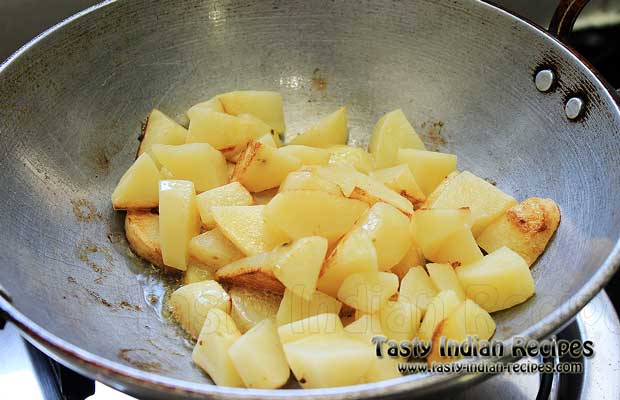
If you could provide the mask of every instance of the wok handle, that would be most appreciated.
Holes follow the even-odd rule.
[[[576,20],[583,9],[589,2],[589,0],[560,0],[551,21],[548,29],[550,33],[561,39],[565,39],[572,29]]]

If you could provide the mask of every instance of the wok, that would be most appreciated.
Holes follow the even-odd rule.
[[[549,33],[492,5],[472,0],[398,2],[388,1],[325,2],[313,1],[120,1],[106,1],[52,28],[21,49],[0,68],[0,205],[0,308],[5,318],[15,323],[31,341],[53,357],[95,379],[141,397],[209,397],[221,399],[317,397],[333,399],[429,394],[471,383],[481,375],[416,375],[374,384],[319,390],[247,390],[213,386],[190,359],[191,346],[159,312],[165,279],[131,255],[123,235],[123,214],[111,211],[110,193],[135,155],[141,122],[154,106],[184,122],[186,108],[217,93],[237,89],[274,89],[284,93],[288,137],[343,103],[350,106],[350,143],[366,145],[373,123],[383,113],[401,106],[431,147],[459,154],[459,167],[497,181],[497,186],[521,200],[529,196],[553,197],[562,210],[562,222],[552,243],[533,269],[538,294],[517,308],[495,314],[498,326],[496,338],[507,340],[515,335],[544,338],[561,328],[598,292],[615,271],[620,259],[620,116],[617,97],[589,65]],[[584,1],[570,1],[557,11],[553,31],[566,34]],[[554,77],[547,86],[542,78],[537,89],[535,77],[540,70],[550,70]]]

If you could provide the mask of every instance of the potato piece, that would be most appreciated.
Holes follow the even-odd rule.
[[[472,264],[466,265],[456,268],[456,274],[467,296],[475,301],[488,312],[494,312],[512,307],[525,301],[535,293],[535,284],[527,263],[521,256],[507,247],[503,247],[486,256],[481,260]]]
[[[238,340],[241,335],[230,316],[223,311],[216,308],[209,311],[192,354],[192,360],[200,367],[208,373],[215,384],[223,386],[236,387],[243,387],[244,385],[228,353],[230,346]]]
[[[388,339],[400,342],[404,340],[412,340],[414,336],[417,332],[420,325],[421,313],[414,304],[406,301],[387,301],[381,308],[379,312],[379,317],[382,329]]]
[[[386,336],[382,328],[381,321],[379,317],[379,313],[375,314],[366,314],[362,315],[356,320],[345,327],[344,330],[351,338],[358,340],[368,345],[372,344],[372,338],[375,336]]]
[[[268,135],[271,136],[270,144],[272,142],[276,145],[273,147],[281,147],[282,143],[281,139],[278,133],[268,124],[263,121],[259,118],[251,114],[238,114],[237,117],[250,122],[258,126],[257,132],[269,132],[264,136]]]
[[[299,168],[302,165],[299,159],[281,152],[276,149],[254,141],[249,143],[236,165],[233,174],[232,180],[237,181],[244,185],[247,189],[253,192],[258,192],[279,186],[289,173]]]
[[[464,229],[469,229],[471,220],[471,214],[469,209],[463,208],[459,209],[420,209],[415,212],[415,236],[426,259],[433,259],[444,241],[451,235]]]
[[[187,110],[186,113],[187,116],[190,121],[197,114],[203,113],[206,111],[213,111],[217,112],[224,113],[224,109],[221,102],[217,96],[216,96],[208,100],[197,104],[196,104]]]
[[[370,172],[370,176],[407,199],[416,207],[423,203],[426,198],[424,194],[416,182],[409,168],[406,164],[402,164],[392,167]]]
[[[456,170],[448,175],[433,191],[431,194],[427,195],[426,200],[421,204],[420,208],[431,208],[431,206],[447,186],[451,179],[459,175],[460,171]]]
[[[226,162],[221,153],[206,143],[193,143],[176,146],[168,145],[153,145],[152,150],[160,163],[170,171],[176,179],[193,181],[197,192],[202,192],[228,183],[227,167]]]
[[[282,192],[296,190],[314,190],[323,191],[330,194],[341,195],[342,193],[339,187],[334,183],[319,177],[311,170],[300,170],[289,173],[280,186],[279,191]]]
[[[261,192],[255,193],[252,194],[254,200],[254,204],[257,205],[265,205],[267,204],[276,196],[278,192],[278,188],[273,188]]]
[[[409,270],[414,267],[419,266],[424,266],[426,263],[425,259],[422,253],[419,249],[416,244],[412,244],[403,258],[398,264],[391,268],[391,272],[395,273],[399,278],[399,280],[402,280]]]
[[[159,183],[159,237],[163,261],[165,265],[184,271],[186,269],[189,257],[189,241],[200,233],[200,221],[199,214],[196,204],[196,197],[193,183],[189,181],[177,180],[164,180]]]
[[[452,154],[412,149],[399,149],[397,157],[397,163],[400,164],[404,163],[408,165],[417,183],[424,194],[428,196],[449,174],[456,170],[457,160],[457,156]],[[458,208],[445,206],[441,208]]]
[[[344,237],[339,243],[327,260],[318,281],[317,289],[333,297],[337,296],[340,287],[345,278],[354,273],[378,271],[378,259],[376,250],[368,234],[365,230],[355,229]]]
[[[264,215],[266,206],[260,205],[252,206],[218,206],[212,208],[213,216],[217,226],[221,229],[222,233],[231,241],[243,252],[247,255],[253,255],[266,252],[271,250],[277,246],[288,241],[289,237],[282,232],[282,231],[265,220]]]
[[[120,179],[111,197],[113,206],[115,210],[126,209],[148,209],[156,207],[159,202],[158,198],[159,194],[159,181],[161,177],[159,170],[149,155],[146,153],[141,155],[123,175]]]
[[[465,228],[453,233],[444,240],[442,241],[440,246],[436,253],[428,257],[431,261],[438,263],[448,263],[455,267],[461,265],[469,264],[482,259],[483,255],[474,238],[469,228]]]
[[[342,308],[342,303],[332,297],[317,291],[310,301],[306,300],[290,291],[286,290],[283,298],[280,304],[276,317],[277,326],[280,326],[316,315],[324,313],[329,313],[338,314]]]
[[[344,303],[360,311],[372,314],[379,311],[380,309],[391,296],[397,292],[398,288],[398,278],[395,274],[384,272],[364,272],[350,275],[343,282],[339,289],[337,298]]]
[[[185,128],[173,120],[157,109],[153,109],[147,120],[146,124],[137,155],[138,157],[146,152],[152,158],[154,157],[151,149],[154,144],[179,145],[185,143],[187,132]]]
[[[288,191],[277,194],[265,208],[264,216],[266,220],[279,228],[289,236],[294,239],[313,235],[325,237],[332,246],[339,238],[345,234],[368,208],[365,203],[318,191]]]
[[[235,341],[228,349],[229,356],[244,383],[247,388],[275,389],[284,385],[288,380],[290,372],[275,325],[272,320],[266,319],[248,331]]]
[[[163,167],[160,169],[160,173],[161,179],[166,180],[173,180],[175,179],[171,171],[166,168],[167,167]]]
[[[234,286],[230,288],[229,293],[232,302],[231,315],[236,325],[242,333],[246,332],[261,321],[269,318],[275,320],[276,315],[282,298],[283,297],[267,291],[238,286]]]
[[[359,180],[364,178],[365,175],[359,172],[354,168],[347,164],[331,164],[315,168],[314,173],[321,178],[335,184],[340,188],[341,192],[344,196],[349,197],[355,188]]]
[[[346,144],[347,138],[347,130],[346,107],[342,107],[322,119],[305,132],[295,137],[290,143],[292,145],[303,145],[324,148],[337,144]]]
[[[229,284],[253,289],[262,290],[278,294],[283,293],[285,288],[282,284],[275,276],[273,272],[273,253],[269,252],[255,255],[244,258],[229,264],[217,270],[216,277],[218,281]]]
[[[380,182],[372,178],[361,175],[349,197],[353,199],[359,199],[371,205],[382,202],[392,205],[407,216],[413,215],[413,206],[407,199],[390,189]]]
[[[246,91],[235,91],[223,94],[218,96],[223,106],[226,113],[233,115],[246,114],[250,114],[260,119],[270,126],[278,133],[284,133],[285,127],[282,98],[281,93],[270,91],[258,91],[248,90]]]
[[[296,240],[291,244],[285,244],[273,251],[276,253],[273,271],[275,276],[284,286],[295,294],[309,301],[311,300],[315,292],[320,271],[327,252],[328,243],[325,238],[318,236],[311,236]]]
[[[183,285],[187,285],[195,283],[204,281],[215,280],[215,275],[214,271],[207,266],[203,264],[192,259],[190,259],[186,270],[183,276]]]
[[[336,145],[328,147],[326,150],[332,155],[329,158],[329,164],[346,164],[351,166],[361,173],[367,174],[374,169],[374,160],[372,156],[362,148],[344,145]]]
[[[277,147],[276,143],[271,134],[266,134],[257,139],[257,142],[262,144],[273,148],[277,148]]]
[[[406,118],[401,109],[398,109],[386,114],[378,120],[373,130],[369,146],[369,151],[375,158],[377,168],[383,168],[390,167],[396,164],[398,149],[403,148],[409,148],[425,150],[425,147],[422,141]]]
[[[219,228],[210,230],[192,238],[189,244],[189,254],[194,258],[202,263],[215,269],[220,268],[246,256],[223,234]]]
[[[231,304],[229,295],[226,292],[216,281],[210,280],[183,286],[173,292],[169,299],[169,304],[171,308],[172,314],[184,330],[188,332],[193,338],[197,338],[204,324],[209,310],[216,308],[221,310],[226,313],[230,313]]]
[[[197,196],[197,203],[203,225],[208,229],[215,227],[215,221],[212,214],[212,207],[217,206],[248,206],[253,204],[253,196],[238,182],[231,182],[231,183],[206,191]]]
[[[440,323],[454,310],[459,306],[462,302],[452,290],[447,290],[440,292],[433,298],[429,304],[417,334],[417,336],[420,340],[431,341],[433,334]]]
[[[510,208],[500,217],[487,226],[477,238],[478,244],[489,254],[504,246],[508,247],[519,254],[530,267],[543,252],[552,236],[557,229],[560,221],[560,210],[552,199],[528,198],[519,204]]]
[[[425,270],[423,266],[417,266],[410,269],[401,280],[398,301],[405,301],[415,305],[420,311],[422,316],[423,316],[432,300],[437,294],[437,289]]]
[[[465,171],[449,180],[442,192],[439,194],[434,202],[430,204],[431,208],[452,208],[467,207],[471,210],[472,220],[472,232],[475,238],[493,221],[504,213],[509,208],[517,204],[516,200],[499,189],[482,179],[467,171]]]
[[[131,249],[135,254],[154,265],[161,268],[165,267],[163,262],[159,237],[159,215],[148,211],[135,211],[129,210],[126,215],[125,222],[125,234]]]
[[[439,291],[452,290],[462,302],[465,298],[465,293],[457,276],[453,267],[449,264],[440,264],[432,263],[426,265],[430,278],[433,283],[438,290]]]
[[[402,377],[398,367],[401,360],[388,357],[376,358],[374,346],[370,346],[369,351],[374,355],[374,359],[371,363],[369,368],[362,378],[362,383],[372,383]]]
[[[302,339],[312,335],[326,335],[345,332],[344,330],[338,314],[328,313],[316,315],[300,320],[283,325],[278,328],[278,332],[282,344],[284,344]]]
[[[297,158],[300,160],[303,165],[324,165],[328,163],[331,155],[329,151],[319,148],[301,145],[289,145],[281,148],[280,152]]]
[[[433,334],[432,341],[432,351],[427,360],[429,366],[434,362],[444,363],[457,360],[454,358],[444,358],[439,355],[441,337],[460,343],[464,342],[468,336],[475,337],[479,340],[488,340],[492,337],[496,327],[492,317],[482,308],[470,299],[466,299],[439,324]]]
[[[369,349],[368,345],[343,335],[313,335],[300,340],[288,343],[283,346],[286,358],[295,376],[303,388],[321,388],[351,385],[359,383],[372,362],[376,357]]]

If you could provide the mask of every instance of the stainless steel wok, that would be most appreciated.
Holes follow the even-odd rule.
[[[283,398],[304,397],[347,399],[367,397],[425,395],[471,383],[482,376],[416,375],[375,384],[320,390],[244,390],[213,386],[190,359],[191,346],[177,334],[176,327],[160,317],[162,278],[130,254],[123,236],[123,214],[111,211],[110,192],[134,157],[141,122],[154,106],[182,121],[187,107],[222,91],[248,88],[280,90],[284,95],[289,137],[325,113],[345,103],[350,106],[350,142],[366,145],[374,121],[385,112],[401,106],[431,146],[458,153],[460,168],[497,181],[499,187],[520,199],[530,196],[551,197],[562,207],[562,222],[552,244],[533,269],[538,294],[520,307],[497,314],[497,338],[507,339],[517,334],[541,339],[558,330],[600,290],[620,262],[620,117],[618,98],[585,62],[550,34],[494,6],[472,0],[396,2],[392,1],[234,1],[121,0],[104,2],[56,26],[27,45],[0,67],[0,258],[0,313],[19,327],[29,339],[53,357],[82,372],[115,387],[143,397]],[[556,15],[553,30],[560,33],[568,31],[583,1],[566,1]],[[534,83],[537,72],[549,69],[555,77],[551,81]]]

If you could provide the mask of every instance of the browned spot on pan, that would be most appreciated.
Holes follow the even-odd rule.
[[[113,265],[113,258],[109,250],[106,248],[98,246],[90,240],[86,239],[79,242],[78,243],[75,250],[75,254],[78,259],[88,266],[99,275],[94,282],[101,284],[104,278],[106,278]]]
[[[162,369],[161,363],[157,362],[149,361],[145,361],[145,359],[150,359],[154,357],[154,354],[146,349],[139,348],[133,349],[124,348],[119,350],[117,354],[118,358],[122,360],[132,366],[141,370],[149,372],[160,372]]]
[[[103,149],[99,149],[94,152],[93,157],[94,162],[97,169],[103,172],[107,172],[109,168],[110,164],[110,162],[108,157]]]
[[[88,222],[99,221],[103,219],[103,216],[99,213],[94,205],[89,201],[85,199],[75,199],[71,201],[73,212],[77,220],[81,222]]]
[[[442,135],[442,131],[444,124],[442,121],[429,121],[422,123],[421,128],[422,130],[421,135],[424,142],[430,150],[434,151],[438,151],[443,146],[447,144],[447,140]]]
[[[315,68],[312,75],[312,87],[316,90],[322,91],[326,89],[328,84],[327,80],[323,76],[319,68]]]
[[[128,301],[124,300],[120,302],[119,306],[122,308],[134,311],[140,311],[142,310],[141,306],[137,305],[130,304]]]

